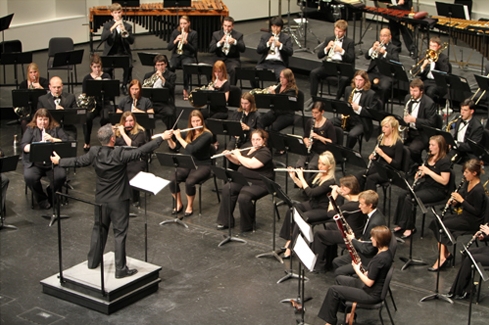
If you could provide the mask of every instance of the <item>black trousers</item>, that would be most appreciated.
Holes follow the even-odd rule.
[[[343,237],[338,229],[322,229],[314,233],[314,240],[312,244],[312,249],[314,253],[318,255],[316,266],[317,269],[323,269],[328,268],[332,266],[332,262],[337,256],[337,245],[344,243]]]
[[[472,218],[462,215],[453,214],[449,214],[444,216],[443,222],[446,228],[453,234],[455,238],[458,236],[454,231],[459,231],[466,232],[464,231],[474,232],[474,233],[480,229],[479,221],[478,222]],[[429,228],[433,231],[435,238],[439,241],[446,246],[451,245],[451,243],[445,233],[442,233],[441,240],[440,239],[440,228],[438,224],[439,223],[434,220],[430,223]]]
[[[267,113],[263,114],[259,117],[257,122],[258,128],[265,129],[266,127],[270,127],[270,131],[278,132],[294,123],[294,112],[280,113],[270,109]]]
[[[309,201],[299,203],[295,205],[296,208],[301,211],[305,221],[309,223],[313,223],[320,222],[324,220],[325,222],[329,219],[325,208],[319,209],[313,209]],[[286,213],[280,232],[279,236],[284,239],[294,241],[299,234],[300,230],[295,223],[291,224],[292,217],[290,207]]]
[[[348,133],[347,142],[346,146],[351,149],[356,145],[358,137],[363,134],[364,134],[364,129],[362,124],[360,123],[356,124],[348,123],[347,121],[347,127]],[[339,117],[334,117],[332,121],[333,125],[340,127],[342,123],[342,119]],[[343,141],[340,142],[343,143]]]
[[[42,167],[33,165],[29,167],[24,166],[24,178],[27,185],[32,191],[35,199],[37,203],[44,201],[48,199],[48,197],[43,190],[41,182],[41,178],[44,176],[48,177],[50,184],[52,190],[54,185],[55,192],[61,189],[62,186],[66,180],[66,173],[64,168],[57,166],[54,167],[54,180],[53,177],[53,171],[50,166]]]
[[[466,292],[470,292],[471,287],[470,284],[472,269],[471,267],[472,263],[471,259],[464,256],[460,268],[449,292],[460,296]],[[489,246],[481,246],[483,247],[470,248],[470,253],[474,256],[475,261],[480,262],[482,266],[489,266]],[[477,272],[476,273],[476,277],[478,277]]]
[[[174,54],[171,58],[170,61],[170,69],[173,73],[177,68],[182,68],[183,70],[183,65],[191,63],[195,63],[198,61],[193,57],[191,57]],[[183,74],[183,89],[188,91],[192,75]]]
[[[265,61],[257,65],[256,68],[261,69],[269,69],[274,70],[274,73],[277,81],[279,80],[281,71],[287,68],[284,63],[283,61],[273,60],[265,60]],[[260,85],[255,85],[252,87],[258,88],[259,86]]]
[[[309,76],[311,86],[310,91],[310,96],[317,96],[320,81],[328,77],[335,77],[337,76],[335,72],[327,71],[322,65],[312,70]],[[338,88],[336,98],[338,100],[341,98],[347,86],[351,79],[343,76],[339,78]]]
[[[256,216],[255,206],[254,206],[253,202],[267,195],[268,193],[267,189],[263,186],[259,185],[243,186],[236,183],[230,183],[230,189],[228,184],[225,185],[222,190],[222,196],[221,205],[218,213],[217,222],[219,224],[232,227],[234,226],[234,211],[237,202],[239,204],[240,220],[241,232],[253,230]],[[231,220],[231,224],[229,224],[229,217]]]
[[[185,188],[187,196],[195,196],[196,192],[196,184],[197,184],[205,180],[210,177],[211,171],[210,166],[198,166],[198,169],[190,169],[178,167],[176,175],[177,184],[175,184],[175,174],[173,173],[169,180],[171,181],[169,185],[172,194],[179,193],[180,189],[179,183],[185,182]]]
[[[98,207],[95,207],[94,227],[93,227],[91,239],[90,248],[88,255],[88,268],[95,268],[101,263],[100,255],[100,251],[103,251],[105,247],[108,235],[108,231],[111,223],[113,228],[115,245],[115,262],[116,270],[123,270],[126,266],[126,240],[129,223],[129,200],[104,203],[102,209],[102,224],[99,223],[99,211]]]
[[[400,40],[400,35],[401,33],[407,50],[408,51],[414,51],[413,42],[413,35],[410,29],[400,23],[393,20],[389,20],[389,24],[388,25],[391,32],[392,38],[392,43],[397,46],[397,47],[402,48],[402,44]]]

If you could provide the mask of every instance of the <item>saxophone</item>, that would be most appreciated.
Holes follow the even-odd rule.
[[[349,115],[343,115],[342,113],[341,118],[341,128],[344,130],[346,130],[349,117],[351,116]],[[353,88],[350,94],[348,99],[348,103],[351,104],[353,101],[353,99],[355,92]]]
[[[456,124],[456,123],[463,117],[459,116],[458,117],[448,122],[448,123],[445,129],[446,132],[450,132],[452,127],[452,125]]]
[[[159,78],[158,72],[155,72],[151,77],[144,80],[143,83],[142,87],[145,88],[152,88],[153,86]]]
[[[402,141],[404,143],[407,138],[408,134],[409,126],[399,126],[398,130]],[[410,102],[414,100],[414,97],[411,97],[406,104],[403,111],[404,115],[404,117],[409,115],[408,107],[409,107]]]

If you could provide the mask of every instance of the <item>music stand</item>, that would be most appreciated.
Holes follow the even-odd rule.
[[[423,126],[423,131],[427,133],[428,138],[435,135],[441,135],[445,140],[447,144],[448,145],[452,147],[450,148],[456,149],[457,145],[453,136],[450,132],[448,132],[435,128],[427,126]]]
[[[279,262],[283,264],[283,259],[278,255],[283,251],[280,249],[276,250],[276,226],[277,216],[280,220],[279,213],[277,207],[276,198],[280,195],[283,202],[286,202],[285,198],[290,201],[286,195],[286,194],[282,192],[280,185],[268,178],[262,175],[260,176],[264,182],[266,187],[268,191],[272,196],[273,212],[273,217],[272,240],[272,250],[269,252],[259,254],[255,256],[256,258],[267,257],[272,257],[276,258]]]
[[[29,113],[28,117],[34,113],[37,109],[38,99],[41,96],[46,94],[46,89],[16,89],[11,91],[12,97],[12,107],[29,107]]]
[[[313,95],[313,100],[322,102],[324,105],[324,110],[331,113],[335,114],[336,117],[338,114],[349,115],[355,114],[351,106],[351,104],[345,101],[314,96]]]
[[[55,54],[53,59],[51,69],[70,69],[69,67],[73,67],[75,78],[77,81],[77,73],[76,66],[82,62],[84,52],[84,49],[76,50],[63,52],[59,52]],[[71,88],[71,92],[73,93],[74,88],[73,75],[67,71],[68,75],[68,83]]]
[[[220,119],[208,118],[206,121],[206,126],[211,130],[212,134],[217,135],[224,135],[225,142],[224,144],[224,148],[228,148],[227,147],[228,136],[240,137],[244,137],[244,132],[239,121],[224,120]],[[224,156],[224,165],[226,169],[227,160]]]
[[[118,80],[86,80],[86,96],[93,96],[97,97],[101,96],[103,105],[105,104],[105,98],[114,98],[120,95],[119,82]],[[115,100],[114,105],[115,107]]]
[[[441,242],[443,234],[444,232],[447,236],[449,241],[454,245],[456,241],[453,237],[450,231],[446,227],[443,222],[440,216],[435,211],[434,207],[431,207],[431,210],[435,217],[435,221],[438,223],[439,229],[438,252],[438,256],[436,284],[434,294],[429,295],[422,298],[419,302],[424,302],[430,300],[439,299],[449,303],[453,305],[453,301],[445,295],[440,294],[438,289],[439,287],[440,270]]]
[[[243,186],[248,186],[248,182],[244,176],[244,175],[239,172],[232,170],[225,169],[221,167],[211,166],[212,171],[214,172],[215,176],[223,181],[228,184],[229,197],[231,201],[232,192],[231,187],[231,183],[235,183],[239,184]],[[246,244],[247,242],[241,238],[237,238],[232,236],[232,216],[233,212],[231,208],[231,204],[229,204],[227,214],[228,212],[228,235],[218,244],[218,248],[230,242],[240,242]]]
[[[470,15],[465,15],[469,13],[465,11],[465,10],[466,5],[461,4],[447,3],[439,2],[435,2],[436,7],[437,11],[437,15],[452,18],[457,18],[466,20],[470,20]]]
[[[296,109],[290,109],[290,105],[293,104],[296,106],[297,101],[295,97],[293,97],[283,94],[255,94],[255,102],[257,108],[267,108],[275,110],[275,108],[279,108],[283,110],[289,110],[291,111]],[[294,98],[295,101],[289,99]]]
[[[2,33],[2,46],[3,44],[2,53],[6,52],[5,51],[5,46],[4,31],[8,29],[9,29],[10,25],[14,15],[14,13],[13,13],[6,16],[0,18],[0,30]]]
[[[142,97],[145,97],[150,99],[152,103],[158,102],[159,103],[168,103],[170,98],[170,89],[166,88],[141,88],[141,93]]]
[[[404,82],[408,84],[410,82],[407,75],[403,64],[399,62],[392,60],[389,61],[385,60],[377,60],[377,65],[381,74],[385,76],[390,77],[396,84],[398,89],[400,82]],[[390,112],[392,115],[393,111],[394,86],[392,84],[391,89],[391,94],[390,98],[391,98]]]
[[[221,107],[226,106],[226,99],[224,91],[204,90],[197,90],[192,92],[193,100],[195,106],[200,107],[207,106],[208,117],[210,114],[210,110],[211,104],[215,106],[219,106]]]
[[[69,125],[73,125],[78,123],[83,124],[86,122],[86,109],[76,108],[67,108],[69,109],[55,110],[57,109],[52,110],[52,109],[49,110],[54,120],[58,121],[63,128]]]
[[[72,157],[76,157],[76,141],[65,141],[61,142],[36,142],[31,144],[30,149],[30,153],[29,157],[31,162],[36,162],[45,163],[47,162],[52,164],[52,170],[53,183],[51,187],[52,195],[53,199],[55,198],[54,179],[54,164],[51,163],[50,157],[54,151],[62,158]],[[56,207],[54,202],[50,202],[52,205],[52,215],[42,215],[43,219],[44,218],[50,219],[49,226],[51,227],[57,220],[56,211]],[[69,216],[65,215],[60,215],[60,218],[69,218]]]
[[[23,67],[23,64],[29,64],[34,61],[32,61],[32,52],[24,52],[10,53],[6,53],[2,52],[0,57],[0,61],[2,65],[14,65],[14,74],[15,86],[18,87],[18,81],[17,64],[21,64]]]
[[[446,114],[446,122],[448,125],[449,111],[449,102],[453,100],[456,101],[461,102],[467,98],[470,97],[471,93],[469,85],[466,78],[462,77],[442,71],[437,70],[433,70],[432,73],[437,87],[442,89],[446,89],[447,93],[446,97],[447,101],[445,116]]]
[[[337,78],[338,88],[338,92],[342,90],[339,88],[340,84],[340,80],[343,78],[350,80],[353,78],[354,72],[354,68],[352,64],[350,63],[344,63],[340,61],[331,61],[323,60],[322,63],[322,67],[331,74],[336,74]]]
[[[16,170],[20,155],[16,155],[12,156],[4,157],[0,158],[0,185],[2,182],[2,173]],[[11,229],[15,230],[19,229],[15,226],[11,225],[5,223],[5,219],[3,201],[3,193],[1,193],[2,197],[1,199],[0,210],[0,230],[4,228],[7,229]]]
[[[161,166],[172,167],[174,168],[175,185],[176,189],[178,187],[177,176],[177,170],[180,166],[181,168],[194,169],[198,169],[191,155],[178,154],[160,153],[155,153]],[[170,223],[176,223],[185,227],[185,228],[189,228],[178,216],[171,220],[166,220],[159,223],[160,225],[164,225]],[[177,211],[177,201],[175,197],[174,201],[174,210]]]
[[[198,86],[202,86],[201,79],[201,75],[202,75],[206,76],[207,82],[208,83],[212,81],[212,72],[213,66],[208,64],[202,63],[186,63],[188,64],[184,64],[182,68],[185,76],[188,76],[197,75],[198,82]],[[192,80],[190,76],[190,87],[192,87]]]
[[[486,76],[473,74],[479,87],[480,91],[487,94],[489,90],[489,78]],[[477,105],[483,96],[481,95],[477,100],[475,103]],[[489,96],[487,96],[488,106],[489,107]],[[488,110],[488,119],[489,117],[489,108]]]
[[[155,66],[154,59],[158,54],[156,53],[151,53],[139,52],[137,53],[140,60],[142,66]]]
[[[335,158],[335,161],[341,163],[341,167],[342,169],[343,175],[346,175],[346,164],[347,162],[362,169],[367,169],[367,164],[364,160],[362,156],[359,152],[344,146],[338,145],[331,143],[325,143],[326,150],[331,152]]]
[[[112,0],[112,3],[120,3],[122,7],[139,7],[140,5],[140,1],[138,0]]]
[[[475,142],[471,139],[467,139],[467,141],[473,152],[478,158],[479,160],[483,160],[486,164],[489,164],[489,151],[479,144]]]
[[[121,69],[126,70],[129,68],[130,64],[130,57],[127,55],[117,55],[113,56],[101,56],[102,64],[102,65],[106,70],[111,71],[116,68],[123,68]]]
[[[164,0],[163,3],[163,8],[167,8],[182,7],[191,7],[191,0]]]

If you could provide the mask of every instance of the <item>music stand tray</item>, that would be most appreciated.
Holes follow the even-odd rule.
[[[348,102],[334,99],[330,99],[321,97],[313,96],[313,100],[315,101],[319,101],[323,103],[325,111],[330,112],[334,114],[338,114],[349,115],[355,114],[351,106]]]
[[[235,136],[244,137],[244,132],[239,121],[224,120],[220,119],[210,118],[206,120],[206,126],[210,129],[212,133],[218,135]]]
[[[206,104],[210,110],[210,104],[217,106],[226,106],[226,102],[225,93],[221,91],[205,90],[198,90],[194,92],[193,93],[193,101],[195,106],[206,106]]]
[[[344,63],[340,61],[331,61],[323,60],[322,63],[323,68],[327,70],[325,71],[330,71],[334,72],[335,71],[338,78],[341,77],[346,77],[350,79],[353,77],[354,73],[354,69],[352,64],[350,63]]]
[[[32,58],[33,56],[32,52],[20,52],[16,53],[2,53],[1,56],[0,62],[3,66],[4,65],[28,64],[32,62]]]
[[[119,84],[119,80],[86,80],[86,96],[102,96],[103,98],[108,97],[110,98],[120,96]]]
[[[164,0],[163,3],[163,8],[167,8],[182,7],[191,7],[191,0]]]
[[[154,104],[154,102],[161,103],[167,103],[169,102],[170,94],[170,89],[166,88],[142,88],[141,91],[141,95],[144,97],[149,98]]]
[[[129,63],[130,57],[127,55],[118,55],[116,56],[101,56],[102,64],[103,67],[108,69],[119,68],[127,69],[129,67]]]
[[[54,120],[58,121],[62,126],[72,125],[77,124],[84,124],[86,120],[86,109],[74,108],[67,108],[69,109],[59,110],[51,109],[49,110]]]
[[[156,53],[151,53],[139,52],[137,53],[141,63],[141,65],[146,66],[155,66],[154,59],[158,54]]]
[[[2,32],[7,29],[8,29],[10,25],[14,15],[14,13],[13,13],[6,16],[0,18],[0,31],[2,31]]]
[[[288,95],[282,94],[256,94],[255,96],[256,108],[268,108],[273,110],[276,108],[285,109],[290,107],[291,103],[297,103],[290,100]]]
[[[83,49],[79,50],[70,51],[55,53],[52,64],[52,68],[58,68],[66,66],[76,65],[81,63],[83,58],[84,50]]]
[[[46,94],[46,89],[13,89],[12,92],[12,103],[13,107],[31,107],[31,113],[35,112],[37,109],[38,98],[41,96]]]
[[[435,2],[436,7],[437,11],[437,15],[442,16],[453,18],[457,18],[461,19],[470,20],[470,15],[465,15],[469,13],[464,10],[466,6],[462,4],[455,4],[439,2]]]
[[[427,126],[422,127],[425,133],[426,131],[427,136],[430,137],[436,135],[442,135],[445,140],[447,144],[453,148],[457,149],[457,145],[451,133],[435,128]]]

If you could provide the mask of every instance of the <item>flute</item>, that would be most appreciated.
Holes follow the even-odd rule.
[[[285,172],[296,171],[296,172],[300,169],[298,168],[289,169],[287,168],[275,168],[274,171],[279,172]],[[302,172],[307,173],[324,173],[328,171],[324,170],[302,170]]]
[[[229,153],[222,153],[211,156],[210,158],[213,159],[225,156],[229,154],[232,154],[232,151],[228,152]],[[234,149],[233,151],[236,150],[241,152],[242,151],[248,150],[253,148],[255,147],[246,147],[248,148]]]
[[[180,132],[185,132],[197,129],[203,128],[203,126],[197,126],[197,127],[182,129],[181,128]],[[154,139],[158,137],[162,137],[163,135],[163,133],[161,133],[159,134],[154,135],[150,138],[153,139]]]

